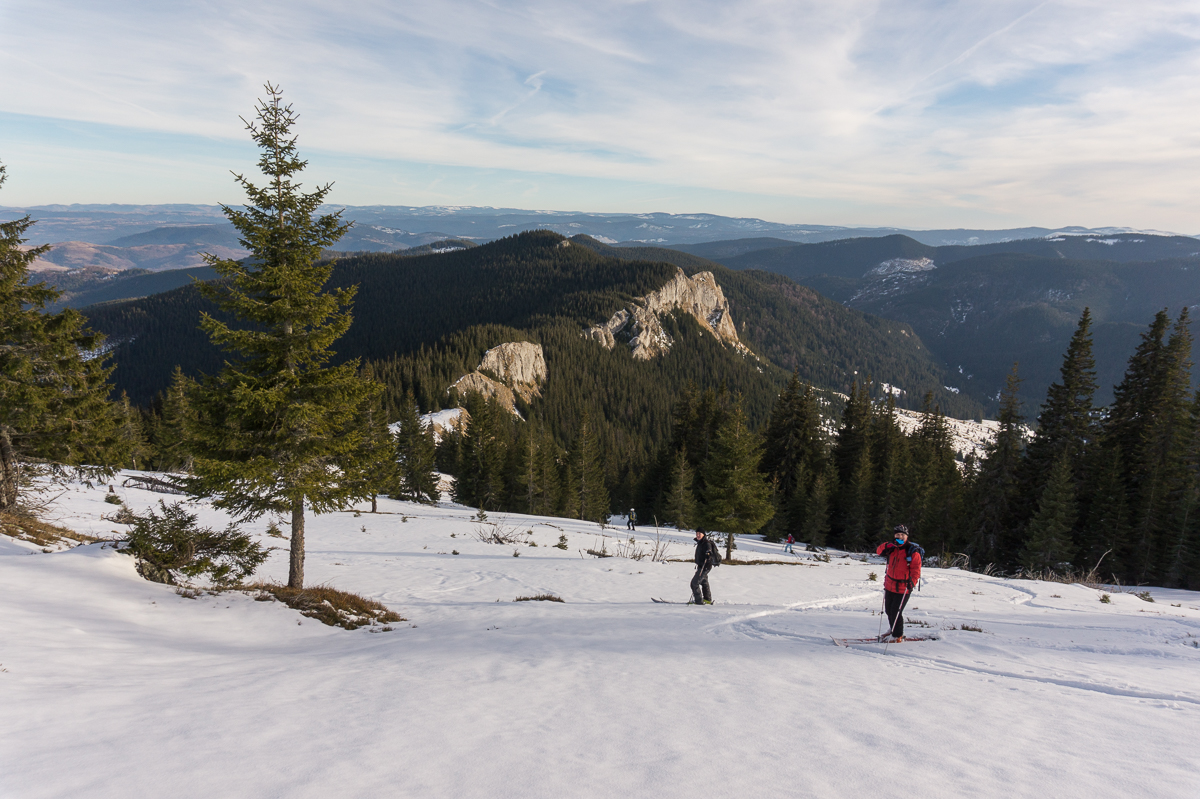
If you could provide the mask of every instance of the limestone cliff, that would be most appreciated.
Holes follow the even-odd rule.
[[[540,395],[540,384],[546,379],[547,371],[543,350],[540,345],[527,342],[507,342],[487,351],[476,370],[461,377],[450,387],[458,392],[460,396],[476,391],[486,397],[495,397],[499,403],[515,413],[515,400],[517,396],[527,402]]]
[[[660,319],[662,314],[680,310],[694,317],[702,328],[709,331],[720,341],[745,354],[751,353],[739,340],[730,313],[729,304],[711,272],[700,272],[690,278],[680,269],[668,283],[658,290],[643,297],[637,298],[624,309],[618,311],[605,323],[585,330],[585,335],[598,341],[608,349],[613,349],[618,338],[627,339],[636,360],[649,360],[667,352],[674,342],[662,327]]]

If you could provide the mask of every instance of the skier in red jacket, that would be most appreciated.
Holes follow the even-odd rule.
[[[882,543],[878,547],[875,554],[887,557],[884,585],[885,591],[885,610],[890,623],[889,633],[895,641],[904,641],[903,612],[910,595],[920,578],[923,549],[917,544],[908,542],[908,528],[903,524],[895,526],[893,540]]]

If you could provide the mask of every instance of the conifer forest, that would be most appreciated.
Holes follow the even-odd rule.
[[[942,369],[901,324],[850,310],[776,274],[728,270],[696,256],[648,247],[621,249],[543,231],[518,234],[478,247],[415,255],[361,255],[334,262],[326,249],[350,228],[338,215],[318,213],[329,186],[302,194],[294,180],[306,164],[296,153],[292,111],[272,86],[249,130],[260,150],[264,187],[238,175],[249,204],[225,212],[253,256],[242,260],[208,257],[219,279],[81,312],[44,310],[59,294],[27,271],[40,250],[22,247],[36,232],[29,218],[0,224],[0,509],[14,505],[23,480],[42,469],[150,469],[174,474],[187,489],[244,519],[283,511],[291,518],[292,586],[302,586],[305,516],[384,496],[428,503],[439,497],[438,473],[453,476],[453,500],[485,513],[514,512],[604,521],[633,512],[640,524],[712,529],[732,552],[738,535],[791,536],[811,548],[864,552],[902,523],[935,563],[1002,574],[1091,573],[1125,583],[1200,588],[1200,393],[1194,393],[1189,312],[1161,310],[1148,323],[1108,406],[1098,405],[1090,310],[1084,311],[1062,360],[1061,375],[1042,398],[1022,395],[1020,365],[1014,363],[999,399],[998,430],[980,458],[955,451],[946,417],[981,418],[982,406],[945,388]],[[634,360],[623,347],[606,350],[580,332],[662,285],[680,269],[690,275],[709,269],[727,292],[749,357],[723,345],[686,314],[662,315],[664,332],[676,346],[657,360]],[[537,394],[506,407],[495,397],[446,389],[477,366],[483,352],[503,342],[531,342],[545,350],[548,376]],[[435,436],[420,415],[457,407],[465,421]],[[920,412],[922,424],[906,433],[895,418],[898,404]],[[902,397],[877,377],[909,388]]]

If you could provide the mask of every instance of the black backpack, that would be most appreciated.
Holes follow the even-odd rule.
[[[713,567],[718,567],[722,564],[722,560],[720,552],[715,540],[710,537],[708,537],[710,557]]]

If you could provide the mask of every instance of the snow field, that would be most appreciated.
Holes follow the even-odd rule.
[[[737,557],[795,560],[798,565],[722,566],[711,576],[717,606],[653,605],[650,596],[686,601],[692,565],[580,556],[603,541],[610,552],[630,535],[623,529],[554,518],[491,514],[504,529],[530,530],[538,547],[488,544],[475,540],[474,510],[448,504],[432,507],[380,500],[380,514],[337,513],[308,519],[307,579],[380,599],[409,620],[390,632],[332,629],[276,603],[232,592],[187,599],[137,576],[132,559],[96,544],[52,554],[0,537],[0,797],[247,796],[685,797],[914,795],[924,797],[1193,797],[1200,782],[1200,647],[1200,594],[1152,589],[1154,603],[1116,592],[1107,605],[1085,586],[998,579],[932,568],[905,615],[941,638],[936,642],[838,648],[829,638],[874,635],[880,623],[882,564],[834,556],[828,564],[752,539],[741,540]],[[123,527],[100,519],[116,508],[102,502],[106,488],[75,486],[54,503],[51,521],[100,536]],[[286,577],[286,549],[278,550],[255,577],[280,580]],[[138,489],[117,489],[138,512],[165,497]],[[670,533],[672,557],[691,557],[690,535]],[[202,503],[194,506],[202,524],[224,526],[225,516]],[[565,603],[511,601],[541,592],[559,595]],[[635,536],[643,548],[654,533],[641,527]],[[568,551],[552,547],[562,532],[569,538]]]

